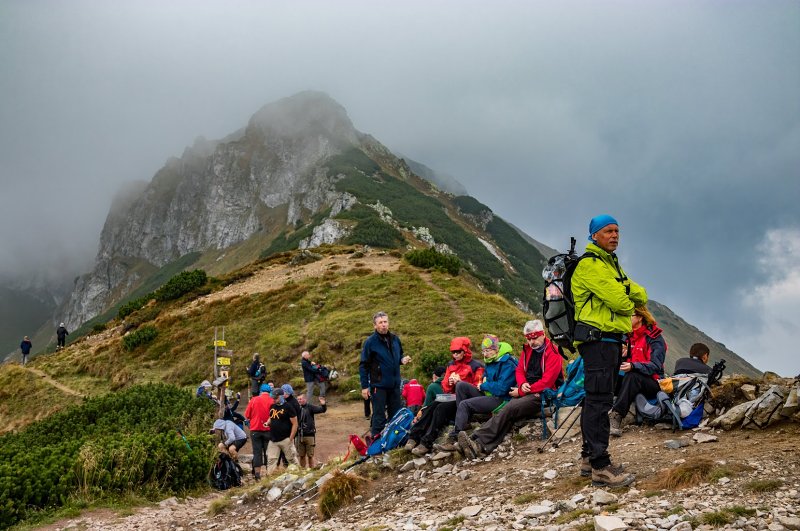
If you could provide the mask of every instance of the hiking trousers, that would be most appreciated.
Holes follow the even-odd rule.
[[[585,377],[584,381],[585,397],[580,421],[583,441],[581,456],[589,458],[593,469],[601,469],[612,463],[608,452],[610,425],[608,414],[612,406],[616,378],[621,360],[621,343],[604,341],[595,341],[580,344],[578,350],[583,359]]]
[[[371,434],[374,437],[381,433],[388,420],[390,420],[402,406],[401,391],[399,387],[391,388],[385,388],[371,387],[371,393],[372,405]]]
[[[648,399],[654,399],[660,388],[658,382],[651,376],[636,372],[631,371],[621,378],[621,384],[617,399],[612,408],[616,412],[620,414],[623,418],[628,414],[631,404],[634,403],[637,394],[642,394]]]
[[[288,460],[298,466],[300,466],[295,447],[291,439],[288,437],[280,441],[270,441],[267,451],[267,473],[268,475],[273,473],[277,467],[281,452],[283,452]]]
[[[306,394],[309,401],[313,398],[314,386],[318,386],[319,390],[319,397],[325,397],[328,385],[328,382],[316,382],[312,381],[310,382],[306,382]]]
[[[454,420],[457,408],[455,400],[448,402],[434,402],[429,406],[423,409],[423,413],[414,425],[409,433],[409,438],[420,443],[430,449],[442,430],[442,429]]]
[[[269,444],[270,431],[266,430],[250,430],[253,454],[253,468],[257,470],[260,467],[265,464],[264,461],[264,457]]]
[[[479,443],[486,454],[490,453],[503,442],[504,438],[513,427],[514,423],[520,420],[536,418],[541,415],[541,397],[537,394],[529,394],[518,398],[513,398],[497,413],[472,434],[471,438]]]
[[[473,414],[490,413],[502,403],[502,399],[495,397],[486,395],[474,386],[466,382],[461,381],[456,384],[455,389],[457,409],[455,417],[455,426],[453,432],[455,434],[464,430]]]

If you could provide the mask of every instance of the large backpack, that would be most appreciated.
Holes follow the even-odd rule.
[[[400,446],[406,441],[414,415],[409,408],[401,408],[388,423],[379,435],[369,446],[367,450],[367,455],[371,456],[381,454],[389,451]]]
[[[545,282],[542,307],[542,311],[547,329],[551,340],[558,346],[561,353],[564,358],[563,349],[574,351],[573,347],[575,326],[575,304],[571,289],[571,280],[577,266],[582,259],[596,255],[587,252],[580,256],[575,253],[576,239],[571,237],[569,253],[552,256],[543,270],[542,275]]]
[[[212,487],[218,490],[226,490],[232,487],[237,487],[242,485],[242,471],[238,464],[234,462],[232,458],[226,453],[219,453],[217,459],[213,465],[209,474],[209,482]]]
[[[653,424],[660,423],[671,423],[674,429],[690,429],[698,426],[702,420],[704,414],[705,400],[710,394],[710,389],[707,383],[708,375],[697,373],[672,377],[673,385],[673,392],[671,396],[662,391],[658,392],[655,400],[648,400],[641,394],[637,395],[635,399],[638,423],[645,422]]]

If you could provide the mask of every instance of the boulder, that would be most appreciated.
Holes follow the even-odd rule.
[[[716,436],[705,433],[699,432],[694,434],[693,439],[696,443],[705,443],[716,442],[719,438]]]
[[[627,529],[628,527],[619,517],[613,516],[602,516],[594,516],[594,527],[595,531],[621,531]]]
[[[460,514],[466,517],[472,517],[476,516],[480,513],[483,508],[482,505],[472,505],[464,507],[460,510],[459,514]]]
[[[600,489],[593,491],[592,498],[593,504],[600,505],[606,505],[618,502],[618,497],[610,492]]]
[[[713,428],[720,428],[724,430],[731,430],[742,422],[748,409],[756,402],[754,400],[737,405],[722,415],[710,422],[709,426]]]
[[[745,398],[749,401],[754,400],[756,396],[757,387],[751,384],[745,384],[740,387],[740,390]]]
[[[778,413],[787,399],[788,389],[782,387],[778,385],[773,385],[760,397],[752,403],[745,413],[742,428],[759,429],[764,428],[782,419]]]

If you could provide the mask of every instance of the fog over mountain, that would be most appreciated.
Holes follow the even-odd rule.
[[[761,368],[792,375],[800,372],[793,339],[800,301],[800,105],[800,6],[794,2],[701,2],[529,3],[507,2],[367,3],[133,2],[25,2],[0,0],[0,180],[5,201],[0,213],[0,277],[71,278],[90,269],[111,199],[125,182],[150,179],[169,157],[179,155],[199,136],[217,140],[236,130],[263,104],[308,89],[325,91],[343,105],[357,128],[374,135],[392,149],[457,180],[500,215],[543,243],[563,250],[572,234],[585,241],[588,218],[603,211],[616,215],[622,226],[621,258],[629,273],[657,299]]]

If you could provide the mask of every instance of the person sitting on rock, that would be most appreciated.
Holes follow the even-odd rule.
[[[450,433],[446,442],[442,444],[433,446],[437,451],[455,451],[459,449],[457,441],[458,433],[465,429],[468,423],[474,414],[488,414],[503,406],[511,397],[509,393],[516,380],[516,373],[517,361],[511,354],[513,349],[508,343],[500,342],[497,336],[491,335],[486,335],[481,346],[486,366],[483,381],[476,386],[464,381],[457,382],[455,389],[457,409],[454,428]]]
[[[510,389],[511,400],[470,436],[465,430],[458,433],[458,445],[462,453],[469,459],[487,455],[500,445],[517,420],[536,418],[541,414],[541,393],[547,389],[556,389],[563,380],[563,360],[556,347],[546,336],[541,321],[533,319],[525,324],[523,331],[527,344],[523,346],[515,374],[517,386]]]
[[[689,357],[685,358],[681,358],[676,361],[674,375],[699,373],[708,375],[712,369],[708,364],[710,357],[710,351],[708,346],[702,343],[696,343],[691,346],[689,353]]]
[[[401,394],[406,403],[406,407],[410,409],[415,416],[421,408],[425,398],[425,389],[420,385],[416,379],[412,379],[404,385]]]
[[[447,366],[442,384],[444,394],[439,396],[443,398],[449,394],[452,400],[442,401],[436,401],[424,409],[422,414],[409,433],[409,438],[404,448],[417,456],[422,456],[430,451],[441,430],[448,424],[454,420],[457,408],[454,394],[456,383],[463,381],[477,387],[483,380],[484,368],[482,363],[472,359],[472,354],[470,350],[471,342],[468,337],[456,337],[451,341],[450,348],[452,359]]]
[[[237,460],[238,456],[238,452],[247,442],[247,434],[233,422],[228,420],[221,419],[217,419],[214,423],[211,433],[216,432],[222,441],[218,445],[219,452],[226,452],[226,450],[232,459]]]
[[[422,407],[424,408],[429,406],[434,403],[437,395],[444,393],[442,385],[442,381],[446,370],[446,366],[437,366],[433,372],[431,382],[426,389],[425,400]]]
[[[661,329],[657,326],[654,317],[644,305],[634,309],[634,313],[631,317],[632,332],[629,338],[629,351],[627,360],[622,362],[619,369],[624,375],[617,398],[609,414],[610,428],[610,435],[618,437],[622,434],[621,424],[635,400],[636,395],[641,394],[648,399],[655,398],[660,389],[658,380],[664,377],[664,364],[667,348]]]

